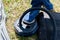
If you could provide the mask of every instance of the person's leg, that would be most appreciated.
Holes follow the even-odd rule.
[[[48,10],[51,12],[55,12],[54,8],[50,9],[52,10]],[[50,3],[51,3],[51,4],[53,8],[53,5],[50,1],[51,0],[46,0]]]
[[[36,11],[32,11],[29,17],[29,20],[27,21],[32,22],[39,13],[39,10],[34,10]]]
[[[28,23],[29,23],[29,24],[33,22],[35,18],[39,13],[39,10],[33,10],[35,11],[31,11],[29,17],[29,19],[27,20],[24,21]],[[30,8],[37,7],[41,7],[41,3],[39,3],[39,1],[37,2],[34,1],[31,5],[33,6]],[[41,2],[42,1],[40,1],[40,2]]]
[[[51,3],[50,0],[46,0],[50,3]]]
[[[51,2],[49,1],[51,0],[42,0],[43,3],[45,7],[49,10],[53,9],[53,6]]]
[[[24,21],[24,22],[30,24],[34,22],[36,20],[34,20],[37,15],[39,14],[39,10],[33,10],[35,11],[31,11],[29,15],[28,17],[27,15],[28,19],[26,21],[26,17]]]

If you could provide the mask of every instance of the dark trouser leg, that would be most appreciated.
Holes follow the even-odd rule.
[[[39,13],[39,10],[33,10],[35,11],[31,11],[29,16],[29,20],[28,18],[27,22],[32,22]],[[41,7],[39,6],[33,6],[32,4],[32,8],[35,7]]]
[[[53,6],[49,0],[42,0],[43,3],[45,7],[49,10],[53,9]]]

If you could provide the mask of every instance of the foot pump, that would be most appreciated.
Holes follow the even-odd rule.
[[[60,40],[60,17],[59,19],[60,15],[59,13],[54,13],[50,12],[46,9],[41,8],[37,7],[34,8],[31,8],[25,11],[21,17],[14,23],[14,27],[17,34],[17,35],[24,36],[30,36],[34,34],[38,31],[38,39],[41,40]],[[35,22],[29,26],[28,26],[23,23],[24,19],[24,18],[29,17],[30,14],[29,13],[30,11],[34,11],[35,10],[40,10],[40,12],[35,18]],[[42,12],[41,13],[41,11],[42,11]],[[47,15],[48,15],[48,16],[47,17]]]

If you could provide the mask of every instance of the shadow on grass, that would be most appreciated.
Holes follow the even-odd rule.
[[[15,33],[17,38],[19,39],[17,40],[36,40],[37,38],[37,34],[35,34],[31,36],[27,37],[20,36]]]

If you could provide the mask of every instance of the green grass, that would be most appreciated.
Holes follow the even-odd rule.
[[[13,25],[16,19],[20,17],[18,16],[21,16],[25,10],[26,10],[31,7],[30,2],[31,4],[31,0],[24,0],[26,1],[22,0],[3,0],[4,6],[5,6],[5,10],[7,15],[8,21],[7,19],[6,25],[10,36],[11,40],[34,40],[38,37],[35,35],[34,35],[31,37],[20,37],[15,34],[14,27]],[[60,0],[51,0],[52,4],[53,3],[55,11],[58,12],[60,12]]]

